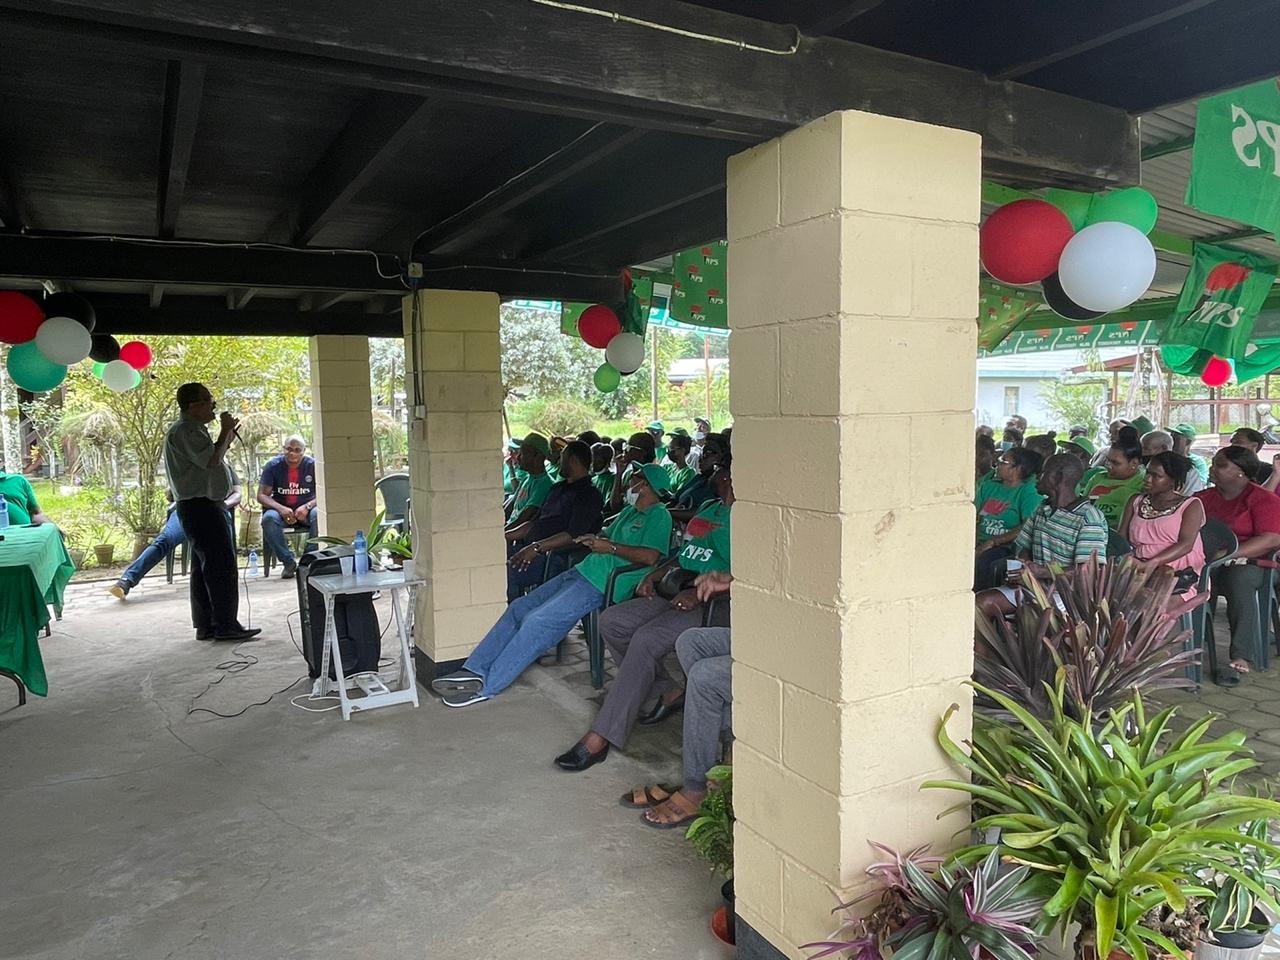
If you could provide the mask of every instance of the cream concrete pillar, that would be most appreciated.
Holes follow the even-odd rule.
[[[404,298],[406,384],[410,404],[415,403],[415,370],[420,394],[412,413],[409,442],[414,547],[417,569],[432,580],[427,588],[419,590],[415,616],[416,672],[422,682],[458,666],[505,610],[505,553],[503,529],[501,460],[502,452],[499,298],[494,293],[428,290],[418,291],[418,328],[415,334],[412,296]]]
[[[316,460],[320,534],[350,538],[360,529],[366,531],[375,511],[370,376],[368,338],[358,336],[316,336],[309,339],[314,434],[311,454]]]
[[[940,716],[951,702],[969,703],[972,638],[972,402],[975,378],[980,142],[970,133],[852,111],[833,114],[731,159],[727,170],[732,394],[735,464],[733,642],[736,896],[740,918],[738,957],[803,957],[796,945],[824,938],[833,928],[831,889],[850,894],[863,885],[869,838],[905,848],[928,842],[945,849],[963,817],[935,818],[958,797],[918,790],[921,781],[948,769],[933,737]],[[958,735],[969,721],[967,705],[951,729]]]

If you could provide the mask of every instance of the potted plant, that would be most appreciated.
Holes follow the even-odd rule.
[[[888,848],[875,844],[895,859],[871,865],[867,872],[881,889],[835,908],[849,917],[832,940],[806,944],[801,949],[816,949],[810,960],[842,954],[854,960],[924,960],[928,958],[975,958],[982,955],[990,960],[1029,960],[1044,937],[1033,928],[1044,912],[1045,898],[1037,894],[1029,866],[1005,867],[995,849],[971,868],[953,860],[945,863],[923,856],[925,847],[901,857]],[[878,895],[876,906],[864,917],[853,913],[859,903]]]
[[[1203,899],[1205,920],[1194,948],[1196,960],[1253,960],[1258,956],[1271,922],[1259,904],[1280,894],[1280,857],[1267,847],[1269,822],[1260,818],[1240,826],[1238,835],[1248,841],[1239,843],[1229,840],[1220,845],[1238,852],[1239,860],[1236,871],[1226,872],[1219,868],[1205,867],[1196,874],[1207,891]]]
[[[975,844],[955,854],[965,864],[985,859],[994,849],[1010,861],[1030,866],[1046,887],[1046,929],[1081,924],[1076,950],[1083,958],[1110,957],[1114,947],[1136,960],[1147,960],[1151,948],[1177,955],[1180,951],[1168,936],[1144,922],[1158,907],[1183,912],[1190,897],[1201,893],[1196,872],[1207,868],[1241,880],[1271,910],[1280,908],[1274,896],[1241,871],[1242,858],[1251,848],[1280,855],[1279,847],[1236,829],[1254,820],[1280,817],[1280,803],[1259,797],[1233,795],[1222,787],[1236,775],[1257,766],[1244,749],[1245,733],[1237,730],[1211,741],[1205,737],[1216,716],[1208,714],[1177,736],[1173,732],[1174,707],[1149,715],[1140,693],[1114,709],[1100,725],[1087,707],[1078,719],[1068,712],[1067,670],[1062,667],[1046,693],[1049,711],[1044,722],[1010,696],[990,688],[980,690],[1011,718],[1009,723],[976,714],[969,752],[948,736],[945,715],[937,736],[944,751],[969,778],[924,784],[968,793],[979,816],[974,825],[980,831],[997,826],[1003,831],[998,844]]]
[[[114,544],[110,541],[115,529],[111,523],[104,521],[100,521],[89,525],[89,537],[92,549],[94,553],[97,566],[102,567],[108,567],[112,564],[114,552]]]
[[[1048,692],[1060,670],[1066,676],[1064,710],[1076,720],[1088,713],[1101,722],[1112,708],[1130,700],[1134,691],[1195,687],[1185,673],[1200,653],[1186,648],[1191,631],[1181,629],[1178,618],[1204,601],[1202,596],[1186,602],[1175,596],[1175,574],[1164,565],[1148,572],[1130,556],[1113,563],[1100,564],[1094,559],[1054,576],[1051,590],[1032,577],[1026,577],[1020,603],[1012,619],[995,622],[979,613],[976,618],[974,678],[978,685],[977,708],[991,715],[1008,719],[1008,715],[984,690],[995,690],[1016,701],[1042,720],[1051,714]]]
[[[733,842],[732,767],[724,763],[707,771],[709,789],[700,806],[697,818],[692,822],[686,833],[686,837],[703,860],[708,863],[713,872],[726,878],[721,887],[725,916],[725,941],[730,944],[735,944],[735,922],[733,880]],[[713,918],[713,931],[718,932]]]

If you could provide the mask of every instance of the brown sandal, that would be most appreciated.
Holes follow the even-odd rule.
[[[647,809],[666,801],[679,790],[679,785],[670,785],[656,784],[651,786],[647,785],[636,787],[621,796],[619,800],[620,805],[634,809]]]
[[[697,817],[700,804],[695,804],[679,790],[666,801],[644,812],[641,818],[646,825],[656,829],[674,829],[692,821]],[[673,820],[655,820],[655,815],[660,816],[670,812],[677,814],[680,818]]]

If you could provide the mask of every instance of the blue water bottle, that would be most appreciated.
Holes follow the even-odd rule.
[[[0,496],[0,529],[6,528],[10,523],[7,500],[2,496]]]
[[[363,531],[358,530],[353,542],[354,552],[354,571],[357,576],[369,573],[369,561],[366,538]]]

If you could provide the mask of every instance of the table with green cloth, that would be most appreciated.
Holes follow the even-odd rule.
[[[48,686],[38,642],[39,633],[50,621],[48,606],[52,605],[57,615],[61,615],[64,588],[76,569],[55,524],[47,523],[38,526],[24,525],[0,528],[0,632],[0,670],[17,677],[32,693],[47,696]]]

